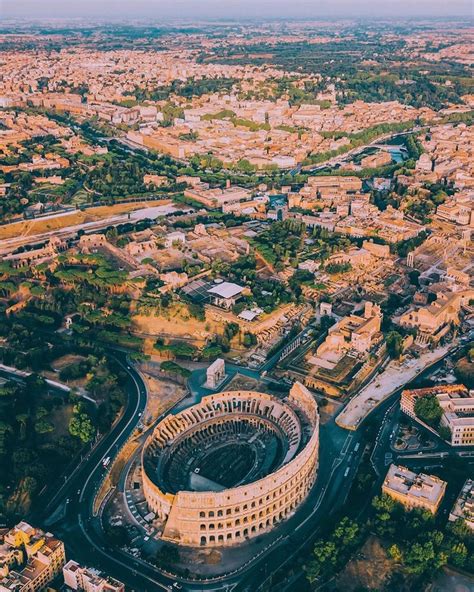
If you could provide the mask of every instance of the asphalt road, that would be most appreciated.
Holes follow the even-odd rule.
[[[77,465],[57,491],[45,495],[42,511],[34,515],[35,523],[46,526],[65,542],[69,556],[86,565],[94,565],[122,581],[131,589],[145,592],[157,590],[170,590],[174,580],[161,573],[157,568],[110,545],[104,537],[99,518],[92,517],[92,502],[106,472],[101,461],[109,456],[113,459],[134,430],[146,406],[147,397],[146,388],[140,376],[128,362],[124,352],[113,352],[129,376],[125,385],[128,393],[128,401],[123,414],[110,431]],[[362,430],[350,433],[340,428],[331,420],[320,428],[320,462],[317,481],[307,500],[293,517],[281,524],[275,532],[279,539],[265,554],[237,575],[211,583],[182,583],[183,590],[256,592],[276,568],[286,564],[291,567],[292,559],[315,533],[321,520],[337,512],[344,504],[363,452]],[[381,425],[374,453],[375,464],[382,477],[387,461],[386,455],[390,450],[390,438],[398,416],[395,395],[375,409],[370,416]]]
[[[123,413],[110,432],[79,460],[63,484],[51,493],[47,491],[42,502],[42,509],[34,514],[31,519],[53,532],[65,542],[68,556],[86,565],[94,565],[122,581],[131,589],[146,592],[154,590],[170,590],[174,580],[164,575],[153,566],[110,545],[104,537],[99,518],[92,517],[93,500],[107,469],[103,467],[103,459],[109,456],[113,459],[132,433],[146,405],[147,395],[145,386],[140,376],[128,362],[124,352],[114,352],[115,356],[128,374],[127,385],[128,401]],[[321,455],[317,483],[306,502],[298,512],[278,529],[280,539],[268,553],[242,573],[219,582],[209,583],[183,583],[183,590],[205,590],[209,592],[218,590],[255,591],[271,572],[271,568],[278,565],[314,531],[314,526],[321,517],[337,509],[344,503],[345,496],[341,491],[347,493],[358,464],[358,457],[363,451],[357,445],[360,439],[358,434],[348,434],[331,422],[321,428]]]
[[[64,483],[44,506],[41,512],[35,515],[36,520],[50,529],[65,542],[68,555],[84,564],[97,566],[127,584],[130,589],[148,591],[160,589],[166,590],[173,581],[163,576],[152,567],[135,560],[117,549],[109,547],[108,543],[104,538],[99,519],[92,516],[92,506],[95,495],[105,475],[107,469],[103,465],[103,459],[109,457],[113,459],[132,433],[136,426],[145,408],[147,400],[146,388],[140,376],[128,363],[124,353],[115,352],[115,356],[129,375],[126,385],[128,396],[128,402],[122,415],[110,431],[84,458],[73,471]]]

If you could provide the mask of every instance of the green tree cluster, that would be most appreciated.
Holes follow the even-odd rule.
[[[97,429],[95,428],[91,418],[82,404],[77,404],[74,408],[74,412],[69,423],[69,431],[71,435],[80,439],[84,443],[88,443],[93,439]]]
[[[320,539],[315,543],[311,559],[305,566],[305,572],[310,583],[314,583],[320,579],[325,579],[332,575],[344,565],[356,547],[360,544],[363,535],[363,531],[358,523],[345,517],[338,523],[329,537]]]
[[[416,400],[414,409],[417,416],[423,421],[435,429],[439,427],[440,420],[443,414],[443,410],[439,403],[438,399],[436,395],[429,395],[420,397]]]

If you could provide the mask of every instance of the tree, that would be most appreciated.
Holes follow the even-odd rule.
[[[439,436],[443,439],[447,441],[451,441],[451,431],[449,427],[445,426],[439,426],[438,430]]]
[[[335,542],[320,540],[315,544],[313,552],[313,557],[305,567],[307,578],[310,583],[314,583],[321,575],[325,575],[333,569],[335,568],[338,558],[339,553]]]
[[[428,541],[423,543],[416,543],[406,548],[403,554],[405,567],[408,573],[417,574],[421,574],[431,570],[435,570],[446,564],[448,557],[445,552],[437,552],[433,541]]]
[[[334,325],[336,322],[336,318],[335,320],[332,316],[326,315],[325,315],[321,317],[320,324],[321,330],[324,332],[328,331],[330,327]]]
[[[472,360],[470,352],[469,352],[468,356],[462,358],[457,362],[454,370],[455,374],[459,381],[466,385],[469,388],[474,388],[474,361]]]
[[[378,512],[387,512],[390,514],[394,511],[397,505],[394,499],[385,493],[382,493],[382,495],[376,495],[372,501],[372,507]]]
[[[85,443],[90,442],[93,438],[95,434],[95,429],[91,420],[87,413],[81,412],[74,414],[70,421],[69,426],[69,431],[72,436],[78,437],[81,441]]]
[[[37,420],[34,425],[34,428],[37,434],[45,434],[50,433],[54,431],[54,426],[43,417],[42,417],[38,419]]]
[[[375,511],[375,524],[378,534],[383,535],[393,533],[394,529],[392,521],[392,515],[396,508],[396,502],[389,496],[385,494],[381,494],[383,495],[374,497],[372,501],[372,506]]]
[[[243,337],[242,344],[243,342],[244,347],[249,348],[256,344],[257,343],[257,339],[255,335],[251,333],[245,333]]]
[[[246,173],[250,173],[254,171],[255,167],[246,159],[242,159],[238,161],[237,166],[238,170],[243,172]]]
[[[392,558],[397,563],[402,563],[403,561],[403,555],[401,550],[398,545],[394,544],[387,550]]]
[[[344,263],[330,263],[326,265],[325,270],[327,273],[332,274],[344,273],[349,271],[352,269],[352,265],[348,262]]]
[[[183,367],[176,363],[172,361],[165,361],[161,363],[160,368],[161,371],[177,375],[187,380],[191,375],[191,371],[188,369]]]
[[[186,343],[177,343],[169,345],[169,351],[173,353],[177,358],[191,359],[197,354],[197,349],[194,345]]]
[[[215,359],[222,355],[222,348],[219,344],[213,343],[208,345],[207,345],[203,348],[201,352],[201,356],[203,360],[208,360]]]
[[[408,274],[409,279],[410,283],[411,284],[417,287],[419,286],[419,280],[420,272],[417,270],[411,270]]]
[[[179,562],[180,556],[178,549],[174,546],[168,545],[164,545],[157,551],[156,559],[157,565],[164,568],[168,568]]]
[[[472,532],[464,519],[458,518],[456,521],[448,523],[448,528],[450,533],[456,538],[463,541],[472,537]]]
[[[386,341],[387,349],[391,357],[395,359],[399,358],[403,350],[403,336],[396,331],[390,331],[386,337]]]
[[[206,316],[205,315],[205,309],[203,305],[202,304],[194,303],[188,303],[187,305],[189,313],[189,314],[195,318],[200,321],[205,321]]]
[[[438,428],[443,412],[436,395],[428,395],[417,399],[415,403],[415,414],[424,422],[434,428]]]
[[[112,227],[106,230],[106,237],[108,241],[113,242],[118,238],[118,232],[116,227]]]
[[[29,390],[37,391],[38,392],[42,392],[46,389],[47,385],[46,381],[44,377],[34,373],[33,373],[26,377],[25,382]]]
[[[461,567],[464,565],[468,555],[468,551],[466,545],[462,542],[453,542],[450,546],[448,551],[449,557],[454,565]]]
[[[20,439],[22,440],[25,438],[26,434],[26,427],[29,419],[29,415],[25,413],[20,413],[15,416],[16,421],[20,424]]]
[[[354,543],[357,539],[360,530],[358,524],[354,521],[352,521],[346,517],[341,520],[334,532],[333,537],[339,540],[344,545],[350,545]]]

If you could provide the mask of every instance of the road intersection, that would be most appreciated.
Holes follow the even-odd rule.
[[[229,590],[237,592],[255,592],[268,580],[275,568],[288,564],[317,533],[320,521],[336,513],[343,507],[362,458],[366,443],[363,429],[348,432],[337,425],[332,417],[320,426],[320,458],[317,483],[298,511],[268,536],[268,546],[240,569],[212,580],[193,581],[175,577],[162,571],[156,566],[139,557],[135,557],[117,547],[111,546],[105,535],[100,515],[94,515],[93,506],[96,495],[114,459],[133,433],[140,422],[147,403],[147,389],[139,373],[128,360],[126,352],[114,350],[113,354],[127,374],[126,388],[128,400],[123,412],[108,434],[94,444],[71,468],[63,483],[55,490],[46,492],[42,497],[41,510],[34,512],[31,518],[35,523],[49,527],[64,541],[71,556],[87,565],[92,563],[125,583],[131,589],[145,592],[153,590],[172,590],[173,583],[179,581],[183,590],[215,592]],[[405,455],[395,453],[391,446],[395,428],[399,419],[398,393],[394,393],[370,413],[370,417],[380,426],[371,459],[378,478],[374,484],[374,494],[385,473],[387,464]],[[181,402],[174,411],[190,405],[203,394],[197,387],[200,381],[197,377],[192,396]],[[258,371],[231,367],[231,374],[242,372],[247,375],[261,378]],[[433,453],[433,462],[442,460],[444,451],[436,449]],[[118,484],[119,491],[124,491],[124,474]],[[104,467],[103,459],[111,457],[111,464]],[[142,441],[153,425],[142,436]],[[412,458],[416,465],[419,458]]]

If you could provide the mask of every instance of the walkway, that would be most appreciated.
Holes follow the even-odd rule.
[[[395,361],[390,362],[385,370],[378,375],[355,396],[349,402],[336,419],[336,423],[343,428],[355,431],[364,418],[377,406],[392,395],[406,384],[410,382],[430,366],[445,357],[453,348],[453,342],[431,351],[424,353],[417,359],[409,359],[402,363]]]

